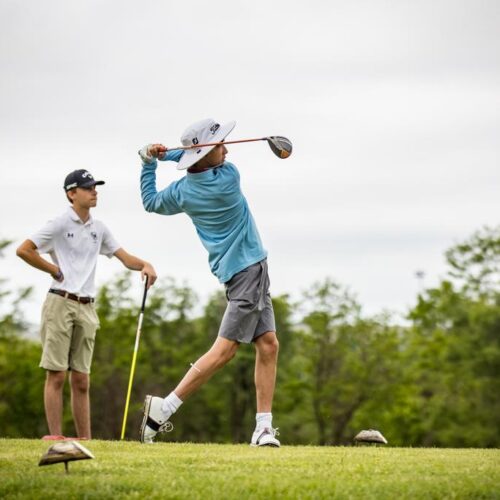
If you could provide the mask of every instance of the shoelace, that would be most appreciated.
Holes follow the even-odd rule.
[[[169,421],[167,421],[160,425],[158,432],[170,432],[172,431],[174,427],[172,423]]]
[[[267,433],[271,434],[275,437],[280,435],[280,434],[278,430],[280,428],[266,428],[268,427],[264,428],[261,434],[262,435]]]

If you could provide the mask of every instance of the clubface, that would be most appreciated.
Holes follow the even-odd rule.
[[[288,158],[291,154],[293,149],[291,141],[285,137],[281,136],[272,136],[267,138],[268,143],[275,155],[282,159]]]

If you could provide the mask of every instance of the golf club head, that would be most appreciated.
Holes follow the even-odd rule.
[[[95,458],[91,452],[78,442],[74,441],[67,442],[62,442],[52,445],[42,457],[38,465],[40,466],[85,459],[91,459]]]
[[[266,138],[269,145],[271,149],[275,155],[282,159],[288,158],[291,154],[293,149],[292,144],[290,140],[282,136],[271,136]]]

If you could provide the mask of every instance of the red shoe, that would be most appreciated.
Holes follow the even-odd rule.
[[[66,438],[64,436],[60,435],[46,435],[41,438],[41,439],[45,441],[64,441]]]

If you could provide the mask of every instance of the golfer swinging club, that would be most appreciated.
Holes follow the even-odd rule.
[[[169,151],[162,144],[150,144],[139,151],[143,164],[141,176],[141,191],[144,208],[149,212],[172,215],[184,212],[190,217],[203,244],[208,252],[211,271],[225,286],[228,305],[222,320],[217,338],[211,348],[194,363],[174,390],[166,398],[146,396],[140,438],[142,443],[152,443],[157,433],[167,430],[172,425],[168,421],[186,399],[232,359],[241,343],[254,343],[256,351],[255,380],[257,404],[256,426],[250,445],[279,447],[280,443],[272,426],[272,404],[274,392],[279,344],[277,339],[274,314],[269,289],[269,281],[266,257],[267,253],[262,244],[256,225],[240,187],[240,175],[235,165],[224,160],[228,151],[223,144],[210,147]],[[223,141],[235,126],[235,121],[220,125],[210,118],[188,126],[181,139],[183,147]],[[177,170],[187,170],[187,175],[160,191],[156,190],[156,176],[157,160],[178,162]]]

